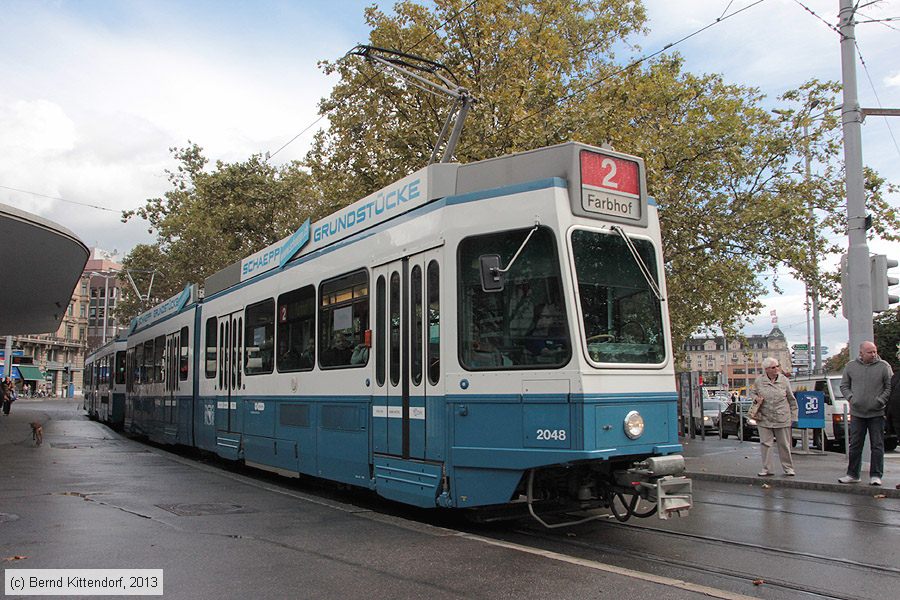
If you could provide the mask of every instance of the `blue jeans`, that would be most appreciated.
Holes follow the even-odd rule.
[[[850,444],[849,449],[849,461],[847,474],[856,478],[860,476],[863,446],[867,432],[869,436],[871,449],[870,467],[869,471],[870,477],[882,477],[884,468],[884,416],[865,418],[852,416],[849,425]]]

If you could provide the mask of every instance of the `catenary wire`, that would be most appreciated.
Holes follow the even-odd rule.
[[[97,205],[90,204],[66,199],[61,197],[53,196],[13,187],[2,185],[0,185],[0,188],[22,193],[30,194],[31,195],[60,201],[81,206],[117,213],[122,211],[119,210]]]

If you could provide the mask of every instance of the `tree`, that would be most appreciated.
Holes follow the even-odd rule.
[[[409,0],[396,3],[394,16],[370,7],[366,12],[372,45],[414,52],[445,65],[480,99],[467,124],[456,155],[462,163],[573,139],[599,144],[605,142],[620,150],[646,158],[649,188],[660,208],[675,348],[700,328],[723,327],[733,336],[742,322],[758,312],[770,272],[777,290],[779,275],[791,274],[817,285],[824,306],[835,309],[837,274],[819,274],[820,257],[839,251],[828,236],[843,229],[843,185],[836,104],[837,84],[811,81],[781,97],[777,113],[764,109],[764,98],[757,89],[728,84],[720,76],[685,74],[680,56],[672,54],[625,69],[613,62],[610,41],[643,31],[645,14],[640,3],[561,0],[524,2],[488,1],[466,11],[463,0],[437,0],[431,10]],[[409,86],[399,85],[352,56],[335,63],[322,63],[327,73],[340,73],[342,80],[320,107],[333,118],[327,132],[320,133],[306,160],[323,197],[326,189],[339,190],[345,198],[360,198],[426,162],[434,133],[443,124],[442,101]],[[894,236],[900,224],[895,213],[882,199],[887,184],[870,172],[870,206],[875,207],[881,237]],[[804,156],[815,166],[814,177],[804,177]],[[805,125],[809,134],[797,135]]]
[[[480,0],[435,0],[427,5],[401,0],[390,15],[374,6],[364,9],[372,45],[417,54],[445,65],[479,100],[467,122],[455,156],[462,163],[574,139],[596,144],[608,143],[621,151],[645,157],[648,169],[648,186],[660,209],[674,345],[678,349],[695,330],[722,326],[730,336],[757,311],[770,274],[792,274],[817,285],[826,305],[835,308],[836,274],[819,274],[820,258],[839,249],[828,241],[831,233],[844,231],[842,171],[835,110],[837,84],[811,81],[781,96],[777,113],[765,109],[763,96],[755,89],[726,83],[720,75],[686,73],[676,53],[622,67],[613,57],[613,45],[645,30],[644,5],[636,0]],[[196,145],[175,152],[182,164],[170,177],[174,189],[131,215],[147,217],[159,237],[156,245],[168,264],[166,292],[175,293],[185,281],[196,281],[287,234],[303,219],[333,212],[426,164],[448,109],[447,102],[374,69],[359,56],[349,54],[339,61],[320,63],[326,72],[340,74],[340,81],[319,107],[329,118],[329,129],[319,132],[303,164],[274,169],[258,157],[207,172],[202,154]],[[883,198],[894,189],[870,170],[866,183],[876,223],[871,233],[895,240],[900,219]],[[804,176],[805,155],[813,166],[813,177]]]
[[[823,367],[826,373],[842,373],[844,369],[849,361],[849,347],[845,345],[839,353],[825,360]]]
[[[222,268],[290,234],[309,216],[320,215],[323,209],[311,194],[308,175],[296,163],[276,168],[257,154],[240,163],[216,163],[214,170],[206,170],[207,161],[198,145],[189,143],[188,147],[170,149],[180,165],[173,171],[166,171],[172,187],[162,198],[149,199],[143,208],[123,213],[123,221],[138,216],[150,222],[150,232],[156,234],[156,241],[150,245],[139,245],[124,259],[123,266],[131,272],[142,291],[149,282],[149,273],[155,270],[152,298],[149,305],[177,294],[188,282],[199,283]],[[130,296],[118,309],[117,316],[124,321],[148,308]]]
[[[878,346],[880,357],[888,362],[895,371],[900,370],[900,328],[900,308],[894,308],[894,309],[883,312],[876,316],[873,323],[874,333],[874,342]]]
[[[413,1],[405,0],[395,3],[392,16],[374,6],[365,9],[366,22],[371,28],[370,45],[418,54],[444,64],[480,101],[469,117],[455,157],[462,163],[569,140],[575,114],[564,104],[557,105],[571,90],[572,81],[580,74],[611,59],[613,43],[643,29],[646,16],[641,2],[628,0],[482,0],[473,5],[469,0],[437,0],[431,9]],[[357,199],[426,164],[449,107],[447,101],[406,85],[397,85],[394,78],[374,69],[357,56],[346,56],[337,62],[321,62],[326,74],[338,73],[342,79],[320,106],[320,112],[329,116],[329,129],[318,134],[306,162],[324,198]],[[524,117],[548,106],[560,107],[523,127],[514,125]]]

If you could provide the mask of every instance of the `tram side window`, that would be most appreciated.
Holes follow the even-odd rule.
[[[163,382],[165,379],[164,360],[165,352],[165,336],[158,336],[155,340],[153,365],[155,382]]]
[[[428,315],[427,328],[427,358],[426,362],[429,382],[434,385],[438,383],[440,378],[440,307],[439,284],[439,266],[437,261],[430,261],[427,270],[427,280],[426,299]]]
[[[275,305],[274,299],[268,299],[261,302],[251,305],[246,308],[244,340],[245,375],[272,373],[274,365],[274,353],[275,325],[274,321]]]
[[[134,373],[134,384],[137,385],[143,384],[145,380],[144,361],[144,350],[145,344],[139,344],[134,349],[134,361],[133,365]]]
[[[217,320],[214,316],[206,320],[205,362],[205,377],[208,379],[216,377],[217,357],[216,351],[217,349]]]
[[[115,353],[115,384],[120,385],[125,384],[126,367],[126,363],[125,359],[126,353],[125,351],[120,351]]]
[[[134,376],[134,348],[129,348],[126,352],[126,392],[133,392]]]
[[[180,344],[179,367],[179,380],[183,381],[187,380],[189,368],[188,335],[188,329],[185,325],[180,332]]]
[[[368,362],[368,348],[365,344],[365,333],[369,326],[369,291],[368,271],[362,270],[321,283],[320,290],[319,339],[319,363],[321,367],[326,368],[353,366],[362,366]]]
[[[563,297],[559,259],[555,238],[550,228],[540,227],[523,246],[531,229],[521,229],[470,237],[463,240],[458,247],[459,339],[459,357],[461,365],[468,370],[494,370],[536,368],[560,368],[569,362],[572,354],[566,307]],[[506,274],[504,290],[485,293],[481,284],[479,256],[494,254],[499,255],[501,264],[506,267],[521,247],[521,253]]]
[[[143,359],[139,368],[141,376],[141,384],[147,384],[152,383],[153,379],[152,363],[153,353],[153,340],[151,339],[144,342],[143,347]]]
[[[385,348],[386,335],[385,326],[386,322],[385,318],[386,314],[386,285],[384,276],[379,276],[376,283],[376,305],[375,344],[376,350],[375,354],[376,358],[376,381],[378,386],[383,386],[385,382],[386,365]]]
[[[310,370],[314,367],[315,347],[315,315],[316,307],[314,286],[310,285],[281,295],[278,300],[277,353],[277,367],[280,372]]]

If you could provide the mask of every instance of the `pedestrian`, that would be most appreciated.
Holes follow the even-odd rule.
[[[850,437],[848,466],[846,474],[837,480],[841,483],[859,483],[863,446],[868,433],[871,448],[869,485],[878,486],[882,484],[884,456],[884,436],[885,410],[890,392],[892,371],[888,363],[879,358],[876,345],[870,341],[865,341],[860,345],[858,358],[847,365],[843,373],[840,388],[850,407],[849,433]]]
[[[793,393],[788,379],[781,370],[778,360],[768,356],[762,363],[765,372],[755,380],[752,389],[756,411],[757,428],[759,433],[763,470],[757,474],[762,477],[774,475],[772,454],[772,445],[776,442],[782,468],[786,476],[795,476],[791,452],[791,423],[798,420],[798,405]]]
[[[14,384],[10,378],[4,378],[0,387],[0,394],[2,394],[2,411],[4,415],[8,416],[10,412],[12,402],[14,401]]]

